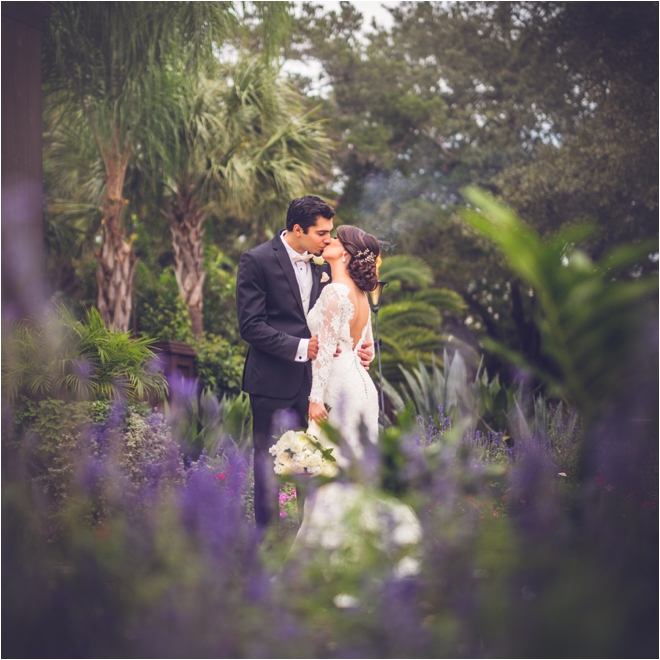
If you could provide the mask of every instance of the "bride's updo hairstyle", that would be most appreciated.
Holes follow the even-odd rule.
[[[351,278],[362,291],[369,292],[374,290],[378,284],[377,261],[380,254],[380,244],[374,236],[356,227],[348,225],[340,225],[337,229],[337,236],[346,251],[351,257],[348,267],[348,272]]]

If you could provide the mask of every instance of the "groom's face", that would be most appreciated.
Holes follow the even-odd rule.
[[[302,250],[316,255],[320,255],[325,247],[332,242],[331,232],[333,228],[333,223],[332,219],[323,218],[322,216],[318,216],[316,224],[309,227],[307,233],[303,232],[299,225],[294,226],[294,232],[299,239]]]

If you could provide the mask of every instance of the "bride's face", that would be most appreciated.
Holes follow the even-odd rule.
[[[330,243],[323,251],[322,256],[326,261],[331,262],[341,259],[342,255],[346,252],[339,238],[335,237]]]

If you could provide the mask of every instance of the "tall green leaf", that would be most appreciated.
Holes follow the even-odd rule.
[[[657,252],[657,240],[642,246],[618,248],[603,259],[601,265],[595,264],[581,251],[574,249],[566,255],[566,249],[581,232],[565,233],[545,242],[530,228],[520,221],[513,212],[486,193],[470,187],[463,192],[474,208],[464,209],[463,218],[472,226],[499,246],[511,267],[529,286],[533,287],[539,299],[537,323],[541,333],[543,349],[553,361],[560,375],[558,379],[548,374],[541,374],[547,382],[555,384],[563,395],[576,404],[584,414],[589,424],[635,375],[638,353],[637,339],[640,326],[641,307],[658,292],[658,273],[643,279],[626,281],[612,278],[605,274],[637,261],[641,253]]]

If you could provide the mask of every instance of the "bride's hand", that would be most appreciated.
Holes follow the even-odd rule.
[[[328,413],[324,405],[314,402],[310,402],[309,406],[308,415],[309,420],[317,422],[325,420],[328,418]]]

